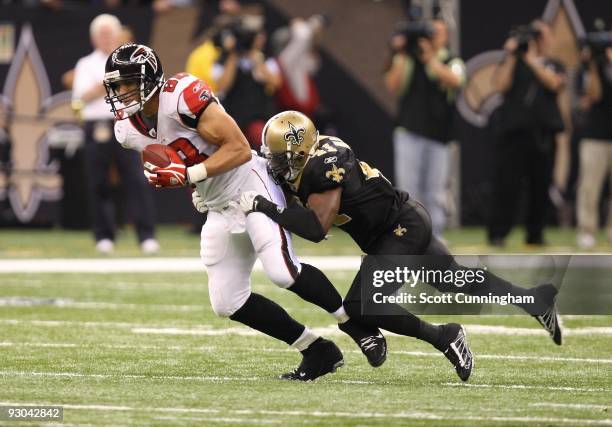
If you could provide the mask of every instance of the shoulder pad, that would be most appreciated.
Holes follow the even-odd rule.
[[[338,138],[330,137],[324,137],[319,140],[319,145],[317,149],[309,160],[304,171],[304,175],[302,183],[309,187],[309,192],[323,192],[343,185],[345,180],[355,165],[355,157],[350,147]]]
[[[208,106],[213,102],[217,102],[210,86],[201,80],[197,79],[188,84],[182,91],[179,97],[178,102],[177,111],[184,125],[191,128],[196,128],[197,124],[201,115]]]

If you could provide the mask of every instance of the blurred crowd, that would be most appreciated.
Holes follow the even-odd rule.
[[[604,209],[600,209],[603,189],[612,187],[612,33],[605,31],[600,21],[598,31],[590,33],[580,42],[581,61],[576,70],[566,70],[562,63],[552,57],[552,51],[555,41],[550,25],[542,20],[535,21],[512,29],[503,47],[504,55],[495,68],[491,83],[503,100],[489,120],[493,158],[490,163],[493,177],[488,205],[484,209],[488,216],[488,240],[491,245],[503,247],[510,232],[521,214],[525,225],[525,244],[538,246],[546,244],[544,229],[554,206],[560,212],[570,211],[569,217],[560,215],[560,225],[571,225],[574,210],[577,227],[576,243],[582,249],[593,248],[600,222],[600,211],[608,211],[610,197],[605,199]],[[397,98],[397,112],[393,143],[396,184],[424,203],[431,214],[434,235],[441,237],[447,215],[447,192],[450,180],[448,143],[455,138],[455,98],[465,82],[465,69],[461,59],[448,52],[448,25],[441,17],[430,20],[413,19],[400,24],[390,40],[390,57],[384,77],[386,88]],[[556,152],[560,147],[560,134],[570,132],[575,154],[570,159],[572,173],[562,182],[552,183]],[[564,120],[559,103],[559,94],[567,88],[575,100],[572,120]],[[612,243],[612,211],[607,216],[607,240]],[[574,82],[569,81],[568,75],[576,76]]]
[[[492,84],[497,92],[503,95],[503,101],[490,120],[494,156],[489,165],[494,175],[488,206],[482,208],[488,215],[488,240],[491,245],[504,246],[507,237],[521,214],[525,225],[525,243],[532,245],[546,245],[544,228],[551,215],[552,207],[575,204],[578,245],[582,248],[594,247],[600,220],[602,192],[612,184],[612,132],[612,35],[601,27],[598,32],[590,33],[581,44],[581,62],[577,70],[568,70],[550,54],[555,37],[548,23],[538,20],[511,30],[503,48],[504,55],[493,73]],[[322,104],[315,77],[320,65],[318,49],[329,20],[323,15],[292,19],[286,26],[266,35],[264,13],[246,13],[239,0],[220,0],[215,3],[217,12],[200,43],[186,59],[185,70],[209,83],[228,112],[233,116],[254,150],[259,149],[262,129],[267,119],[277,112],[288,109],[301,111],[313,118],[323,133],[328,130],[329,116]],[[449,22],[441,13],[426,19],[410,16],[399,24],[389,37],[389,54],[382,81],[396,102],[395,127],[389,147],[393,154],[396,185],[424,204],[431,214],[434,234],[442,239],[448,215],[448,190],[451,180],[449,143],[456,140],[456,101],[467,80],[464,62],[450,47]],[[143,198],[131,208],[131,218],[135,222],[143,251],[157,251],[159,247],[154,237],[153,219],[139,209],[149,203],[136,159],[123,159],[129,154],[115,153],[105,143],[112,139],[104,129],[110,126],[110,112],[102,112],[102,74],[82,70],[82,61],[97,61],[103,69],[103,56],[134,36],[111,15],[105,15],[103,24],[93,20],[90,34],[94,50],[63,77],[66,86],[73,89],[75,110],[83,122],[87,137],[87,167],[96,170],[97,182],[89,183],[95,199],[90,203],[94,212],[100,212],[94,222],[94,233],[100,251],[112,251],[114,226],[105,183],[111,161],[117,161],[127,193]],[[572,157],[572,172],[565,183],[553,183],[553,170],[560,132],[570,132],[576,155]],[[196,0],[83,0],[79,3],[102,4],[109,8],[130,4],[147,4],[159,11],[198,4]],[[558,95],[568,88],[574,98],[571,126],[560,112]],[[78,0],[23,0],[33,6],[68,7]],[[612,215],[608,215],[608,239],[612,241]]]

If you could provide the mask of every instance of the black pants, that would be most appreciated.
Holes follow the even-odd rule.
[[[490,241],[504,239],[509,233],[514,224],[517,213],[522,186],[526,182],[527,192],[527,198],[525,224],[527,233],[526,239],[527,243],[539,244],[543,243],[543,234],[549,197],[548,190],[551,182],[554,157],[554,133],[548,131],[534,130],[532,131],[520,131],[504,134],[500,139],[496,147],[495,174],[488,232]]]
[[[89,203],[93,221],[93,230],[96,241],[115,238],[115,214],[109,182],[109,173],[111,162],[115,160],[120,176],[123,195],[126,205],[127,216],[134,222],[139,241],[154,237],[153,197],[149,186],[144,177],[140,156],[136,151],[123,148],[114,138],[112,121],[104,121],[100,122],[88,121],[85,125],[85,135],[86,139],[85,150],[85,173],[89,197]]]
[[[369,255],[379,255],[376,259],[385,270],[393,270],[397,265],[397,259],[390,257],[386,260],[384,255],[430,255],[426,257],[420,257],[414,260],[415,264],[409,267],[414,270],[422,268],[429,271],[450,271],[454,273],[460,271],[464,272],[475,269],[458,264],[445,245],[431,233],[431,220],[427,211],[418,201],[408,200],[401,209],[399,217],[365,252]],[[508,293],[515,295],[522,295],[529,294],[529,290],[517,287],[503,279],[487,271],[484,273],[485,281],[474,286],[467,284],[459,288],[453,283],[430,281],[426,283],[442,292],[449,292],[454,293],[461,292],[472,295],[504,295]],[[368,297],[376,289],[365,289],[366,299],[362,300],[362,273],[360,268],[345,298],[345,305],[362,306],[362,312],[367,312],[372,299]],[[387,295],[391,295],[404,284],[399,284],[394,288],[386,287]],[[376,321],[380,321],[379,317],[375,316]]]

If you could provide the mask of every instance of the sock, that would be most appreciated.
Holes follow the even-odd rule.
[[[413,337],[426,341],[435,346],[439,339],[441,330],[439,326],[434,325],[420,319],[406,310],[404,315],[361,315],[360,301],[344,302],[346,311],[352,319],[366,325],[378,327],[397,334]]]
[[[350,318],[346,312],[344,306],[341,306],[339,309],[332,313],[331,312],[332,315],[337,321],[340,324],[346,323]]]
[[[291,345],[300,339],[307,329],[291,317],[281,306],[259,294],[252,293],[247,300],[235,313],[230,316],[230,319],[237,321],[263,333]]]
[[[301,272],[293,284],[288,289],[296,294],[306,301],[314,304],[322,308],[336,317],[335,314],[342,306],[342,298],[327,277],[318,269],[308,264],[302,263],[302,267]]]
[[[301,352],[305,351],[309,346],[320,338],[318,335],[314,334],[311,330],[306,327],[302,333],[295,342],[292,343],[291,346],[297,349]]]

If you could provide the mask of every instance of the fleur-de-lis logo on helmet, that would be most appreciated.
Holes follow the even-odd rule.
[[[300,145],[304,141],[304,137],[305,129],[303,128],[297,128],[290,122],[288,122],[289,126],[289,131],[284,134],[285,141],[289,142],[293,145]]]

